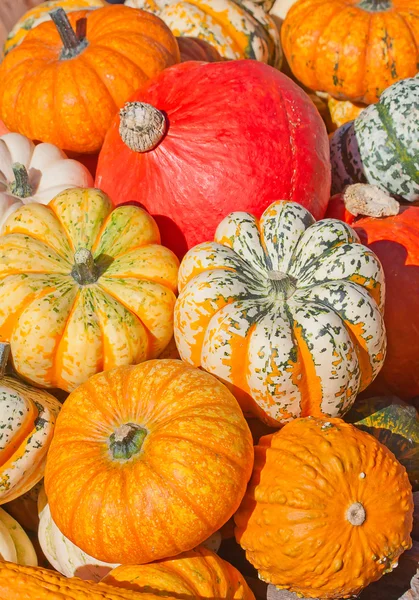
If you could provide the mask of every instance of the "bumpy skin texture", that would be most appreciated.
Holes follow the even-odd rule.
[[[56,572],[38,567],[25,567],[7,562],[0,562],[0,600],[134,600],[158,600],[159,596],[152,593],[139,594],[130,590],[124,590],[101,583],[85,582],[76,578],[69,579]],[[167,600],[175,600],[174,597],[166,596]]]
[[[379,258],[383,266],[387,288],[385,311],[385,321],[388,339],[387,356],[382,370],[372,388],[373,393],[392,393],[407,399],[419,395],[419,374],[418,367],[419,345],[419,312],[418,308],[419,280],[419,207],[403,207],[398,215],[381,219],[365,218],[357,221],[355,227],[362,240]]]
[[[108,584],[140,592],[152,590],[155,594],[164,597],[171,593],[178,598],[191,598],[234,600],[254,600],[254,596],[242,575],[231,565],[206,548],[199,547],[193,550],[184,553],[172,559],[168,559],[145,565],[125,566],[118,567],[109,573],[102,581]]]
[[[8,53],[22,42],[30,30],[42,23],[50,21],[49,12],[55,8],[62,7],[67,13],[87,9],[94,9],[105,6],[105,2],[101,0],[47,0],[27,11],[18,21],[14,26],[9,33],[3,49],[4,54]]]
[[[0,430],[0,504],[12,501],[26,492],[42,479],[44,474],[47,452],[52,438],[57,416],[61,406],[56,398],[45,392],[31,387],[10,377],[3,377],[0,382],[0,422],[8,425]]]
[[[109,131],[99,158],[96,185],[107,192],[115,204],[135,200],[142,204],[156,217],[162,236],[163,244],[174,250],[179,257],[195,244],[213,239],[218,222],[233,210],[246,210],[259,217],[271,202],[278,199],[294,200],[307,207],[317,219],[324,215],[329,197],[330,165],[327,133],[319,114],[306,94],[288,78],[271,67],[255,61],[229,61],[211,64],[185,63],[168,69],[130,99],[148,103],[165,112],[169,122],[168,132],[160,144],[153,150],[143,154],[131,151],[119,136],[119,115]]]
[[[253,464],[253,448],[251,434],[239,406],[231,393],[213,377],[176,360],[147,361],[135,367],[123,367],[95,376],[67,397],[48,457],[45,486],[53,519],[65,536],[90,555],[106,562],[140,564],[175,555],[193,548],[204,541],[227,521],[237,509],[244,494]],[[128,460],[115,458],[109,448],[110,437],[121,425],[132,423],[145,429],[147,433],[140,450]]]
[[[201,244],[190,250],[181,263],[179,274],[179,296],[175,306],[175,337],[180,356],[187,363],[202,367],[231,386],[246,413],[254,414],[274,427],[299,416],[316,415],[342,416],[351,406],[359,392],[369,385],[383,364],[386,342],[383,318],[384,278],[381,265],[375,255],[361,244],[355,232],[343,222],[327,219],[316,223],[308,211],[296,203],[276,202],[266,210],[259,221],[247,212],[232,213],[220,223],[213,242]]]
[[[295,77],[311,89],[328,93],[336,98],[369,104],[376,102],[383,91],[397,81],[416,75],[419,50],[419,0],[322,0],[299,0],[290,9],[281,29],[281,40],[285,55]]]
[[[19,374],[40,386],[57,388],[70,391],[95,373],[121,365],[137,363],[158,356],[170,341],[173,334],[173,310],[177,285],[178,260],[171,251],[161,245],[157,225],[147,212],[135,206],[120,207],[114,210],[108,197],[98,189],[78,189],[63,191],[48,206],[33,204],[24,206],[10,216],[0,237],[0,341],[10,341],[14,365]],[[97,272],[91,283],[83,284],[73,276],[77,251],[83,248],[91,251]]]
[[[165,68],[178,62],[180,58],[178,46],[175,38],[166,25],[156,16],[124,6],[114,5],[91,11],[72,12],[67,16],[75,29],[77,20],[87,17],[87,47],[77,56],[69,60],[60,60],[63,44],[54,23],[50,22],[43,23],[29,32],[21,44],[6,56],[0,67],[0,116],[10,130],[24,134],[29,138],[51,143],[67,151],[86,153],[96,153],[102,145],[106,132],[119,108],[136,89]]]
[[[408,201],[419,201],[419,156],[417,152],[417,141],[419,134],[419,123],[416,117],[419,110],[419,79],[411,78],[397,83],[383,93],[378,103],[363,110],[355,120],[347,123],[336,131],[331,140],[332,186],[332,194],[341,192],[345,185],[356,182],[375,184],[390,193],[399,196]]]
[[[405,470],[390,452],[373,437],[338,419],[325,419],[307,418],[294,421],[275,434],[262,438],[255,450],[255,465],[251,481],[241,507],[235,516],[237,540],[246,551],[246,555],[264,580],[284,589],[289,589],[309,598],[347,598],[358,593],[367,585],[394,567],[400,554],[411,545],[410,532],[412,528],[413,500],[410,484]],[[366,512],[363,524],[353,525],[347,520],[347,511],[354,503],[360,503]]]
[[[279,69],[282,62],[282,52],[279,33],[274,21],[263,9],[251,0],[243,0],[239,3],[232,0],[199,0],[192,3],[181,0],[127,0],[126,5],[148,11],[160,17],[169,27],[176,36],[189,36],[198,37],[214,46],[223,58],[230,59],[255,59],[271,65]]]

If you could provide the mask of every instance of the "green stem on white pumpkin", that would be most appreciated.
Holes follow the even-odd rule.
[[[120,121],[119,132],[123,141],[132,151],[143,153],[154,149],[161,141],[164,137],[167,131],[167,123],[165,115],[159,110],[149,104],[140,102],[128,102],[120,111]]]
[[[27,198],[31,196],[33,192],[32,188],[29,183],[29,177],[28,172],[25,166],[20,163],[16,162],[12,164],[12,169],[15,179],[15,180],[10,186],[10,190],[12,194],[20,198]]]
[[[74,58],[78,55],[87,47],[88,43],[84,24],[80,26],[77,24],[78,33],[83,36],[79,38],[72,27],[65,11],[61,8],[56,8],[49,13],[58,31],[64,46],[60,56],[60,60],[66,60]]]
[[[129,460],[131,457],[140,452],[144,441],[147,435],[147,430],[136,424],[130,423],[119,426],[109,439],[109,447],[114,459]]]
[[[271,288],[275,294],[280,296],[282,300],[283,299],[288,299],[295,292],[296,288],[296,280],[287,274],[279,271],[272,270],[268,272],[268,278],[271,284]]]
[[[366,514],[365,510],[363,506],[360,502],[356,502],[351,505],[348,509],[346,513],[346,518],[351,525],[356,526],[360,526],[365,522],[366,518]]]
[[[400,204],[385,192],[375,185],[357,183],[346,187],[342,194],[342,198],[346,209],[349,213],[355,216],[383,217],[397,215],[400,209]]]
[[[94,261],[91,251],[85,248],[78,249],[74,256],[74,265],[71,274],[72,276],[79,285],[88,285],[96,282],[99,277],[99,270]]]
[[[8,343],[0,343],[0,380],[4,377],[8,363],[10,355],[10,344]]]

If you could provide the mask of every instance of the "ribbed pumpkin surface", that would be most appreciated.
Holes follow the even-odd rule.
[[[172,594],[178,598],[187,599],[199,598],[213,600],[254,600],[254,596],[242,575],[231,565],[212,552],[203,547],[199,547],[176,557],[144,565],[126,566],[117,567],[106,576],[102,581],[116,586],[137,591],[151,591],[164,597],[168,594]]]
[[[411,545],[410,533],[412,528],[413,500],[411,488],[406,472],[390,451],[370,435],[338,419],[325,419],[307,418],[294,421],[275,434],[263,437],[255,449],[255,466],[246,496],[235,517],[237,539],[246,551],[247,558],[258,570],[263,579],[281,588],[289,589],[309,598],[346,598],[357,594],[367,585],[395,567],[400,554]]]

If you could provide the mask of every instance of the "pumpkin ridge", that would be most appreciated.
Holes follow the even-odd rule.
[[[79,288],[76,293],[71,307],[68,314],[64,325],[62,329],[62,333],[53,353],[54,358],[53,363],[51,367],[51,371],[53,374],[52,379],[58,388],[62,384],[63,380],[58,374],[58,369],[62,370],[63,342],[65,338],[68,327],[83,293]]]
[[[118,107],[114,99],[111,91],[108,86],[109,83],[107,79],[103,78],[101,72],[95,70],[92,66],[90,59],[92,52],[85,52],[77,58],[83,64],[85,69],[88,69],[90,73],[94,75],[101,83],[107,91],[109,96],[113,103],[116,111],[117,111]],[[93,53],[98,46],[95,45],[95,48],[92,49]],[[79,90],[80,93],[80,87]]]
[[[141,66],[132,60],[132,55],[130,56],[121,51],[121,48],[118,48],[117,53],[123,56],[125,60],[135,66],[143,75],[145,80],[148,77],[144,70],[142,64]],[[108,52],[112,51],[116,52],[112,47],[104,44],[95,44],[96,47],[92,48],[93,53],[96,48],[103,50],[105,50]],[[119,107],[113,98],[112,93],[108,90],[111,97],[115,105],[115,115]],[[138,45],[135,41],[129,41],[132,46]],[[117,35],[113,34],[112,39],[118,39]],[[122,37],[119,39],[126,41],[126,37]],[[105,82],[102,83],[106,86]],[[126,78],[124,81],[128,81]],[[103,80],[100,78],[101,82]],[[128,33],[131,34],[131,32]]]
[[[187,493],[186,489],[176,484],[172,480],[166,479],[160,474],[150,459],[152,457],[148,456],[143,458],[143,460],[151,472],[156,474],[160,481],[162,481],[164,486],[169,487],[173,494],[179,497],[184,504],[189,507],[192,512],[207,525],[210,525],[210,522],[208,521],[204,512],[200,507],[196,507],[194,500],[194,497]]]
[[[387,109],[382,103],[378,102],[375,106],[379,117],[391,145],[394,149],[405,173],[417,184],[419,184],[419,171],[415,169],[412,163],[406,147],[394,130],[391,119],[389,116]],[[356,121],[355,123],[355,132],[356,130]]]

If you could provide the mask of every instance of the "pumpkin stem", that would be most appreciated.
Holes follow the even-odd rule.
[[[365,522],[366,518],[366,513],[364,508],[362,504],[357,502],[351,505],[348,509],[346,515],[346,519],[354,526],[360,526]]]
[[[78,36],[73,29],[67,15],[61,7],[53,10],[49,13],[55,25],[62,40],[64,46],[60,56],[60,60],[66,60],[74,58],[78,55],[87,47],[88,43],[86,37],[87,19],[81,19],[80,21],[86,21],[86,24],[79,25],[79,21],[76,25]]]
[[[0,343],[0,379],[4,377],[9,359],[10,355],[10,344],[8,343]]]
[[[147,430],[138,425],[131,423],[129,423],[119,426],[109,439],[109,447],[114,459],[128,460],[134,455],[139,453],[142,447],[144,440],[147,435]]]
[[[399,213],[400,205],[396,200],[378,187],[374,185],[357,183],[346,187],[342,195],[346,210],[354,216],[382,217],[396,215]]]
[[[360,0],[356,6],[368,12],[379,12],[389,10],[392,6],[392,0]]]
[[[272,270],[268,272],[268,278],[271,284],[272,290],[278,295],[287,299],[295,292],[296,288],[296,280],[287,274],[280,271]]]
[[[96,282],[99,277],[99,270],[94,261],[91,251],[85,248],[78,249],[74,256],[75,263],[71,273],[72,276],[79,285],[88,285]]]
[[[128,102],[120,111],[120,121],[119,132],[123,142],[133,151],[143,153],[154,149],[161,141],[164,137],[167,131],[167,122],[164,114],[150,104],[139,102]]]
[[[26,198],[32,195],[33,191],[29,183],[29,176],[26,167],[22,164],[16,162],[12,164],[12,169],[15,179],[15,180],[10,186],[10,190],[12,194],[20,198]]]

